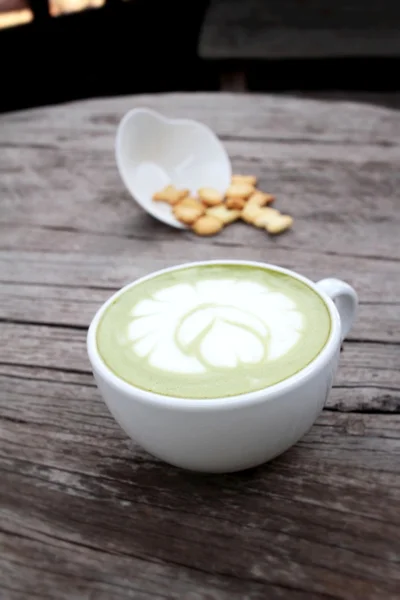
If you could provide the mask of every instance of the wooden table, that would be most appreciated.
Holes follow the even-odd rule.
[[[172,599],[181,600],[392,600],[400,598],[400,221],[399,209],[400,117],[395,110],[374,105],[264,96],[174,95],[91,101],[0,117],[0,281],[0,471],[0,595],[2,600],[126,600]],[[193,259],[240,258],[269,261],[295,269],[314,279],[332,275],[346,280],[357,288],[361,302],[358,322],[344,346],[340,369],[326,409],[306,437],[283,456],[257,470],[228,476],[200,476],[169,467],[152,458],[126,438],[107,411],[94,384],[85,350],[86,327],[98,306],[119,286],[155,269]],[[118,177],[112,145],[118,121],[129,108],[146,104],[167,114],[199,118],[216,130],[229,151],[235,170],[259,175],[263,188],[277,194],[279,207],[295,216],[294,230],[276,239],[243,224],[234,224],[212,240],[171,229],[151,219],[133,203]]]

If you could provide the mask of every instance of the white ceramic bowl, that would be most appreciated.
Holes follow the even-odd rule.
[[[310,429],[323,407],[331,388],[339,357],[341,342],[350,330],[356,313],[357,295],[349,285],[336,279],[326,279],[315,284],[294,272],[271,265],[241,261],[211,261],[197,264],[244,264],[267,268],[288,274],[307,284],[318,293],[328,307],[331,318],[331,332],[327,343],[318,356],[306,367],[294,376],[263,390],[233,397],[202,400],[186,399],[163,396],[139,389],[118,378],[104,363],[97,350],[96,337],[97,326],[105,310],[125,290],[155,275],[154,273],[127,286],[115,294],[99,309],[90,326],[87,339],[87,348],[94,375],[100,391],[110,411],[126,433],[152,454],[176,466],[202,472],[232,472],[256,466],[269,460],[282,453],[295,443]],[[182,265],[158,273],[179,269],[191,265]]]
[[[174,216],[169,205],[151,200],[153,194],[172,182],[179,189],[188,188],[193,194],[201,187],[213,187],[223,194],[231,181],[231,165],[225,148],[210,128],[196,121],[183,119],[169,119],[147,108],[138,108],[132,110],[124,116],[118,127],[115,150],[118,169],[123,182],[132,196],[142,208],[154,217],[167,224],[179,228],[186,228]]]

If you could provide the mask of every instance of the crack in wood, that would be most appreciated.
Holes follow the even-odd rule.
[[[253,137],[237,135],[227,135],[225,134],[220,136],[223,141],[240,142],[253,142],[287,144],[296,144],[301,145],[305,144],[310,145],[324,145],[343,146],[344,143],[349,146],[374,146],[388,148],[396,148],[400,146],[400,144],[386,140],[374,140],[369,142],[359,143],[361,142],[341,140],[298,137],[293,138],[287,137],[261,136],[256,135]]]

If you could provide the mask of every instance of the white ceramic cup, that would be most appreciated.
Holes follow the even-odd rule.
[[[206,261],[186,264],[156,272],[124,287],[110,298],[97,312],[89,328],[87,339],[88,354],[99,390],[111,413],[125,432],[151,454],[173,465],[190,470],[213,473],[232,472],[254,467],[274,458],[296,443],[311,427],[323,408],[331,388],[338,363],[342,339],[346,337],[354,321],[358,302],[356,293],[352,287],[338,279],[327,279],[314,283],[295,272],[272,265],[245,261]],[[287,274],[305,283],[317,293],[328,307],[331,319],[331,331],[327,343],[315,359],[301,371],[279,383],[259,391],[247,393],[232,397],[211,399],[187,399],[164,396],[136,388],[118,377],[105,365],[97,349],[96,332],[100,320],[107,307],[121,294],[128,289],[159,274],[192,266],[199,266],[209,264],[235,264],[255,266]]]

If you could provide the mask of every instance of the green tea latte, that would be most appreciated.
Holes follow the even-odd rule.
[[[164,395],[182,398],[203,399],[226,397],[256,391],[285,380],[305,367],[321,352],[329,337],[331,324],[328,308],[316,292],[306,284],[288,275],[257,266],[234,264],[205,264],[162,273],[128,289],[116,298],[103,315],[97,328],[97,348],[104,362],[117,377],[141,389]]]

